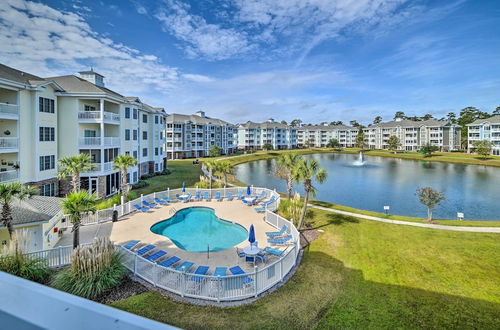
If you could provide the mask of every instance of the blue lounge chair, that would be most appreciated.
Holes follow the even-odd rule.
[[[257,199],[257,197],[256,197],[252,198],[252,199],[248,201],[244,199],[243,198],[243,203],[247,205],[248,206],[253,206],[255,203]]]
[[[275,232],[266,232],[265,234],[270,238],[275,238],[284,235],[287,229],[287,226],[285,225],[283,225],[280,230],[281,231]]]
[[[136,204],[134,204],[133,207],[137,210],[141,212],[148,212],[150,209],[146,207],[141,207],[140,205]]]
[[[290,241],[292,239],[292,235],[288,235],[281,238],[268,238],[268,243],[274,245],[281,245],[290,244],[289,240]]]
[[[232,201],[234,197],[232,193],[227,193],[226,197],[225,197],[228,201]]]
[[[210,194],[209,196],[209,192],[204,192],[203,199],[206,201],[210,201],[211,199]]]
[[[255,212],[262,213],[266,211],[266,208],[264,207],[258,207],[253,210],[257,211]]]
[[[220,201],[222,201],[221,193],[220,192],[216,192],[215,196],[215,200]]]
[[[267,201],[261,202],[260,205],[264,207],[269,205],[273,203],[276,199],[275,196],[273,196]]]
[[[194,273],[196,275],[206,275],[209,269],[209,266],[198,266]],[[197,282],[202,280],[202,278],[197,276],[193,276],[188,279],[191,281],[197,281]]]
[[[270,247],[265,247],[264,250],[266,253],[274,255],[280,257],[285,251],[286,250],[281,250]]]
[[[183,271],[188,272],[190,269],[194,264],[195,263],[188,261],[186,261],[184,262],[176,268],[176,270],[181,271]]]
[[[234,275],[244,275],[246,274],[240,266],[233,266],[235,267],[232,267],[228,270]],[[253,281],[253,279],[248,276],[244,276],[243,278],[242,276],[243,283],[245,286],[251,284]]]
[[[145,200],[141,203],[144,203],[142,204],[149,208],[153,208],[157,206],[157,204],[155,203],[151,203]]]
[[[268,194],[264,191],[260,192],[262,193],[257,197],[257,201],[258,199],[259,201],[265,199],[267,195]]]
[[[237,195],[237,199],[240,200],[241,200],[245,197],[243,193],[244,192],[239,191]]]
[[[145,258],[148,260],[154,262],[160,258],[166,255],[167,253],[166,251],[160,250],[156,252]]]
[[[239,258],[242,258],[246,256],[247,255],[243,252],[238,249],[240,248],[236,248],[236,252]]]
[[[263,253],[257,253],[259,254],[255,255],[256,260],[260,260],[263,263],[267,262],[266,261],[265,254]]]
[[[168,196],[165,196],[161,198],[163,199],[163,200],[169,203],[173,203],[178,201],[177,200],[169,198]]]
[[[137,251],[137,254],[141,256],[144,255],[152,250],[157,247],[154,245],[150,244],[143,247]]]
[[[163,201],[158,198],[156,198],[152,199],[158,204],[163,205],[167,205],[167,202],[165,201]]]
[[[137,240],[132,240],[127,243],[123,245],[123,247],[129,250],[131,249],[141,241]]]
[[[192,195],[191,193],[187,193],[186,196],[187,197],[183,197],[179,196],[178,199],[183,202],[185,203],[190,201]]]
[[[193,198],[197,201],[203,200],[202,199],[201,192],[199,191],[197,191],[195,195],[195,198]]]
[[[214,276],[226,276],[227,268],[225,267],[216,267],[214,274]]]
[[[161,266],[165,267],[169,267],[173,265],[182,259],[176,256],[173,256],[165,260],[158,264]]]

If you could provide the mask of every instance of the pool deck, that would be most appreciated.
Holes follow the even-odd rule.
[[[162,260],[171,256],[178,256],[183,261],[190,261],[196,263],[190,271],[194,271],[198,265],[203,265],[210,266],[208,274],[212,274],[216,267],[232,267],[238,265],[248,272],[253,271],[253,264],[245,262],[243,258],[238,257],[236,251],[236,247],[242,249],[250,243],[246,240],[236,246],[222,251],[212,252],[207,257],[207,252],[191,252],[183,250],[177,247],[171,240],[164,236],[156,234],[150,231],[150,227],[156,223],[167,219],[174,215],[174,209],[177,211],[185,208],[197,206],[208,207],[214,209],[217,216],[222,219],[238,223],[248,230],[253,223],[255,229],[256,239],[259,243],[259,247],[263,248],[268,245],[265,232],[278,230],[265,222],[263,213],[257,213],[254,208],[247,206],[238,200],[218,202],[214,200],[209,202],[204,201],[200,202],[174,203],[167,206],[162,206],[146,213],[136,212],[122,218],[120,221],[113,223],[109,236],[111,240],[118,244],[122,244],[132,240],[140,240],[142,244],[154,244],[160,249],[167,251],[169,253]],[[258,261],[257,266],[260,267],[266,266]],[[268,263],[274,261],[268,257]]]

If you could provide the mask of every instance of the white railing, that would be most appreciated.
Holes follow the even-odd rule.
[[[0,149],[15,149],[19,147],[19,138],[17,137],[0,137]]]
[[[113,162],[106,162],[108,163],[104,163],[104,171],[108,171],[112,170],[113,164]]]
[[[159,288],[184,296],[209,300],[224,301],[238,300],[257,296],[282,281],[285,277],[297,263],[300,247],[300,234],[292,223],[273,212],[278,208],[280,197],[278,193],[270,189],[252,187],[252,194],[260,195],[264,190],[267,194],[267,198],[274,196],[277,200],[266,208],[264,221],[279,230],[284,224],[287,228],[286,234],[292,235],[291,245],[278,260],[243,275],[214,276],[210,275],[196,275],[160,266],[143,258],[135,253],[120,246],[115,246],[122,255],[124,266],[137,276]],[[165,191],[156,192],[108,209],[98,211],[94,214],[88,214],[82,220],[82,225],[96,224],[111,221],[113,217],[113,212],[116,211],[119,218],[135,211],[134,204],[142,204],[142,200],[151,200],[156,197],[160,198],[165,197],[175,198],[176,194],[183,194],[182,189],[169,189]],[[72,246],[30,253],[27,256],[46,259],[50,267],[57,267],[68,265],[71,261]],[[203,195],[206,191],[212,198],[219,191],[223,197],[230,193],[236,196],[240,193],[245,194],[247,188],[237,187],[229,188],[205,189],[189,188],[185,191],[195,195],[198,190]],[[63,224],[67,227],[71,226],[69,218],[65,215]]]
[[[120,120],[120,115],[115,113],[109,112],[104,112],[104,120],[116,122],[119,122]]]
[[[107,146],[111,146],[120,145],[120,138],[118,137],[104,137],[104,145]]]
[[[100,120],[102,119],[101,112],[99,111],[82,111],[78,112],[78,118],[82,120]],[[120,122],[120,115],[115,113],[105,111],[103,114],[104,114],[104,120],[116,122]]]
[[[80,137],[79,140],[79,144],[83,146],[100,146],[101,144],[101,138],[99,137]]]
[[[7,114],[12,115],[10,114],[18,115],[19,113],[19,105],[14,104],[0,103],[0,114]]]
[[[8,171],[0,172],[0,182],[4,182],[16,180],[19,178],[19,171],[15,170],[10,170],[12,171]]]

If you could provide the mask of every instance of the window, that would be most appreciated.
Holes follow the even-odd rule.
[[[130,140],[130,129],[126,129],[125,132],[125,140],[128,141]]]
[[[127,183],[130,183],[130,173],[127,173],[126,178]]]
[[[148,122],[147,119],[147,115],[145,114],[143,114],[142,119],[143,123],[147,123]]]
[[[159,117],[157,116],[155,116],[155,124],[158,124],[159,122]]]
[[[147,131],[143,131],[143,135],[142,133],[143,137],[143,140],[147,140]]]
[[[56,195],[55,188],[55,183],[51,183],[49,184],[45,184],[41,186],[40,187],[40,195],[43,196],[54,196]]]
[[[51,141],[55,141],[55,128],[51,127],[39,127],[39,140],[40,142]]]
[[[147,157],[148,153],[148,149],[147,148],[143,148],[142,155],[143,157]]]
[[[125,109],[125,118],[129,119],[130,117],[130,109],[131,108],[127,107]]]
[[[92,105],[89,105],[85,104],[84,107],[84,111],[96,111],[96,107]]]
[[[55,104],[53,99],[51,99],[40,97],[39,100],[39,112],[51,113],[55,113]]]
[[[133,130],[133,139],[135,142],[138,138],[138,131],[137,130]]]
[[[137,151],[133,151],[133,157],[137,159],[138,157],[138,152]]]
[[[48,170],[56,168],[55,167],[55,157],[54,155],[51,155],[47,156],[40,156],[40,171]]]
[[[97,131],[95,130],[86,130],[88,129],[84,130],[84,137],[97,137]]]
[[[159,165],[155,163],[155,172],[158,172],[159,171],[158,166]]]
[[[155,156],[158,156],[159,155],[159,151],[158,147],[155,147]]]
[[[133,119],[138,119],[138,113],[137,109],[134,108],[133,111]]]
[[[138,177],[138,173],[136,172],[134,172],[133,175],[133,182],[137,182]]]

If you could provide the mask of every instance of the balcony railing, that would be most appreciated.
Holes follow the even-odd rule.
[[[99,137],[81,137],[79,140],[79,144],[83,146],[101,146],[101,138]],[[116,137],[104,137],[103,144],[105,146],[119,146],[120,144],[120,138]]]
[[[19,114],[19,105],[14,104],[0,103],[0,114],[17,115]]]
[[[19,138],[17,137],[0,137],[0,152],[1,150],[10,149],[17,149],[19,146]]]
[[[0,172],[0,182],[3,182],[17,180],[19,177],[19,171],[15,170],[12,170],[8,171]]]
[[[78,114],[78,118],[81,120],[94,120],[98,121],[102,119],[101,112],[99,111],[80,111]],[[120,115],[115,113],[109,112],[104,112],[103,115],[105,121],[120,122]]]

